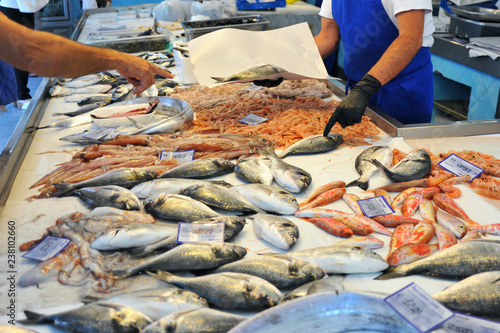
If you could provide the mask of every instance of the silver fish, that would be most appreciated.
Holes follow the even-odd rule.
[[[111,139],[111,137],[107,138],[106,137],[98,139],[91,138],[86,136],[91,132],[87,130],[83,131],[84,132],[69,135],[64,137],[61,137],[59,140],[67,142],[70,142],[83,145],[98,144],[105,142],[110,139]]]
[[[282,297],[281,291],[269,282],[261,278],[247,274],[226,272],[227,273],[217,273],[191,278],[185,278],[177,276],[167,272],[158,271],[155,273],[147,273],[157,278],[191,291],[206,299],[209,303],[221,309],[234,310],[261,310],[276,305]]]
[[[254,231],[256,236],[265,240],[281,249],[288,250],[293,246],[299,237],[299,230],[296,224],[295,224],[286,218],[274,215],[259,213],[247,218],[253,222]]]
[[[69,128],[78,126],[91,123],[92,121],[90,114],[82,114],[82,115],[60,120],[52,123],[48,125],[37,127],[27,127],[25,130],[30,131],[48,128]]]
[[[332,275],[322,279],[311,281],[302,285],[295,289],[285,294],[279,303],[282,303],[296,299],[302,297],[309,295],[316,294],[320,294],[329,292],[333,292],[338,293],[344,291],[345,289],[342,283],[346,276],[340,275]]]
[[[462,220],[457,217],[442,210],[436,210],[436,215],[437,223],[445,227],[453,233],[456,237],[461,238],[466,234],[468,229],[468,225]]]
[[[243,80],[251,81],[261,79],[268,76],[275,75],[289,72],[284,69],[270,64],[266,64],[264,65],[259,65],[250,67],[243,70],[237,73],[231,75],[227,77],[212,77],[217,83],[224,82],[242,81]]]
[[[83,187],[70,192],[67,195],[76,196],[86,203],[90,207],[97,207],[104,206],[113,207],[126,210],[139,210],[141,206],[140,201],[134,193],[126,188],[114,185],[106,185],[108,186],[92,187]]]
[[[229,188],[213,184],[206,184],[202,185],[192,185],[187,187],[181,191],[181,195],[185,195],[203,203],[213,208],[218,209],[235,212],[251,213],[264,212],[264,211],[255,206],[246,200],[235,191]]]
[[[58,196],[79,188],[99,186],[114,185],[130,188],[139,183],[151,180],[157,177],[157,173],[153,171],[140,168],[124,168],[110,171],[95,177],[94,178],[76,183],[55,183],[54,185],[58,190],[52,195]]]
[[[493,271],[475,274],[454,284],[442,291],[431,296],[451,310],[459,312],[482,316],[498,316],[500,313],[500,271]]]
[[[355,166],[356,170],[360,176],[358,179],[351,182],[346,185],[346,187],[357,186],[364,190],[367,190],[369,185],[369,178],[379,169],[372,162],[372,160],[376,160],[380,162],[383,166],[388,167],[392,166],[393,156],[393,152],[391,148],[387,146],[374,146],[364,150],[362,153],[357,156],[355,162]]]
[[[271,185],[274,178],[271,171],[268,160],[261,158],[243,158],[237,162],[235,166],[234,171],[236,175],[250,183],[258,183],[267,185]]]
[[[261,209],[269,212],[287,215],[293,214],[299,210],[299,205],[292,193],[273,185],[255,184],[244,184],[231,187],[248,201]]]
[[[375,159],[371,161],[393,182],[402,182],[416,180],[422,178],[431,171],[431,160],[429,154],[423,149],[417,150],[410,153],[401,161],[389,169],[386,167],[379,161]]]
[[[108,230],[96,237],[91,243],[91,247],[98,250],[108,250],[125,249],[150,245],[173,235],[176,235],[179,227],[166,224],[155,223],[152,224],[126,225]]]
[[[87,94],[102,94],[108,92],[112,87],[111,85],[103,84],[98,84],[94,85],[88,86],[73,89],[71,88],[67,88],[56,85],[51,88],[49,93],[51,97],[59,97],[72,95]]]
[[[224,159],[218,158],[211,159],[200,159],[189,162],[184,163],[165,172],[161,174],[159,178],[185,178],[198,179],[214,177],[226,174],[232,172],[234,169],[234,163]]]
[[[338,147],[342,142],[342,136],[339,134],[332,133],[325,137],[321,134],[308,137],[301,140],[293,144],[288,147],[277,156],[281,159],[288,155],[297,154],[304,154],[317,153],[322,152],[331,151]]]
[[[105,79],[105,75],[103,74],[89,74],[91,75],[87,75],[71,79],[61,80],[57,80],[58,84],[67,87],[74,89],[76,88],[80,88],[100,83],[101,82]]]
[[[267,256],[256,256],[251,258],[246,258],[221,266],[215,271],[216,273],[225,272],[232,272],[249,274],[260,277],[270,282],[278,288],[294,288],[308,282],[321,279],[325,276],[324,270],[318,266],[301,259],[296,259],[289,257]]]
[[[248,317],[208,308],[202,308],[198,309],[181,311],[164,317],[146,327],[141,333],[162,333],[166,332],[177,333],[206,332],[215,333],[225,333],[238,324],[248,318]]]
[[[145,126],[137,130],[128,133],[129,135],[144,134],[172,133],[180,130],[186,127],[193,119],[193,113],[192,112],[188,113],[184,113],[180,116],[161,118],[157,121],[148,126]]]
[[[496,271],[500,270],[500,241],[471,240],[467,242],[458,243],[453,246],[438,252],[430,256],[408,264],[397,266],[391,266],[381,275],[374,279],[383,280],[412,275],[416,274],[438,276],[450,278],[464,278],[479,273],[487,271]]]
[[[195,185],[199,185],[218,184],[225,186],[230,186],[231,185],[223,181],[210,181],[199,179],[175,178],[165,178],[161,179],[157,179],[135,185],[131,190],[133,192],[140,198],[145,198],[162,193],[175,194],[180,194],[181,190],[189,186]]]
[[[134,96],[131,92],[133,88],[132,84],[126,83],[128,84],[122,84],[117,86],[111,93],[111,101],[114,102],[118,102],[123,101],[134,98]]]
[[[34,323],[48,323],[72,332],[82,333],[89,332],[111,333],[118,332],[137,332],[153,322],[152,320],[138,311],[128,306],[112,303],[101,304],[97,303],[92,303],[71,310],[49,315],[44,315],[29,311],[24,311],[28,320]]]
[[[311,295],[287,302],[259,313],[234,327],[229,333],[244,333],[285,332],[289,333],[318,332],[327,332],[331,333],[342,332],[356,332],[415,333],[419,331],[415,328],[386,303],[383,297],[372,293],[354,292],[343,292],[339,294],[333,292]]]
[[[271,171],[277,184],[287,190],[293,193],[298,193],[304,191],[310,184],[312,180],[312,176],[308,172],[303,169],[284,162],[279,158],[278,158],[274,152],[269,150],[263,153],[271,160]]]
[[[87,113],[105,105],[109,104],[110,103],[105,101],[103,102],[98,102],[90,104],[85,105],[73,111],[65,112],[57,112],[52,114],[52,115],[57,116],[62,115],[72,117]]]
[[[189,197],[181,195],[161,193],[145,199],[143,203],[146,210],[154,216],[157,217],[170,220],[184,221],[188,222],[213,217],[219,216],[220,214],[216,212],[206,205]]]
[[[216,268],[227,263],[235,261],[244,257],[247,252],[243,247],[230,243],[184,243],[168,251],[153,257],[135,266],[128,268],[123,275],[127,276],[135,274],[142,271],[159,269],[168,271],[189,270],[204,270]],[[121,272],[116,271],[116,275],[122,275]]]
[[[89,104],[100,102],[106,102],[110,103],[112,98],[110,94],[95,94],[95,95],[79,97],[76,94],[75,97],[79,99],[74,100],[75,99],[70,99],[71,95],[65,98],[65,102],[77,102],[78,107],[79,106],[83,106]]]

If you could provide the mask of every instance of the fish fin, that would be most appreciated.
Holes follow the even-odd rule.
[[[168,282],[170,281],[170,277],[174,276],[174,274],[164,271],[158,270],[156,272],[146,271],[146,273],[155,278]]]
[[[223,77],[210,77],[217,82],[225,82],[225,78]]]
[[[345,186],[346,188],[349,187],[357,186],[362,189],[366,191],[368,189],[369,183],[367,182],[358,181],[360,180],[358,179],[349,183]]]
[[[26,316],[27,320],[23,322],[25,323],[34,322],[41,322],[45,316],[45,315],[35,312],[29,310],[25,310],[24,312]]]
[[[61,195],[66,194],[74,189],[71,187],[73,186],[72,184],[62,182],[64,183],[56,183],[52,185],[55,187],[56,187],[57,191],[53,193],[52,192],[52,196],[63,196]]]
[[[397,268],[400,266],[392,265],[391,265],[380,275],[374,278],[376,280],[386,280],[403,276],[397,270]]]

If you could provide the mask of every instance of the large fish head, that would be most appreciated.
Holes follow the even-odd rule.
[[[358,246],[353,246],[349,252],[349,256],[351,257],[353,261],[360,263],[363,268],[364,272],[379,272],[389,267],[389,264],[377,253],[368,249]]]
[[[228,243],[219,243],[212,248],[213,252],[215,253],[218,258],[224,258],[234,260],[238,260],[242,258],[247,254],[247,250],[244,248],[240,246],[234,244]]]
[[[167,196],[166,194],[162,193],[146,198],[143,202],[143,205],[146,210],[149,211],[155,208],[156,207],[160,206],[166,202]]]
[[[153,322],[149,317],[134,309],[130,307],[122,306],[116,311],[112,317],[112,324],[115,332],[136,332],[140,331]]]
[[[214,159],[213,162],[218,168],[218,169],[229,170],[234,170],[235,164],[232,162],[228,160],[222,159]]]
[[[157,172],[150,170],[145,170],[141,168],[137,168],[139,169],[134,169],[134,173],[135,179],[143,179],[143,182],[146,181],[152,180],[157,178],[158,176]]]
[[[313,280],[319,280],[323,278],[326,274],[325,270],[319,266],[315,264],[305,261],[305,262],[302,266],[301,270],[308,276]]]
[[[420,149],[409,154],[407,157],[409,160],[417,162],[426,162],[430,163],[431,161],[429,153],[424,149]]]
[[[277,305],[282,297],[282,293],[276,287],[264,280],[259,279],[250,282],[247,286],[245,296],[256,308],[261,310]]]

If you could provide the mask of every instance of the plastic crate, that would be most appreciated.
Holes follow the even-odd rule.
[[[271,0],[273,1],[265,0],[236,0],[236,6],[238,10],[253,10],[270,9],[278,7],[285,7],[286,5],[286,0]]]

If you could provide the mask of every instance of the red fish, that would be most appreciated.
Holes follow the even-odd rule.
[[[413,218],[395,214],[386,214],[388,215],[383,215],[371,218],[376,221],[382,225],[389,228],[395,228],[402,224],[406,223],[410,223],[411,224],[416,225],[421,222],[420,220]]]
[[[432,223],[430,223],[422,221],[423,222],[421,222],[415,226],[407,242],[407,244],[425,244],[429,242],[431,240],[435,233],[435,229]]]
[[[415,261],[429,256],[435,252],[439,250],[438,244],[407,244],[400,247],[390,254],[386,261],[391,265],[398,265],[407,264]]]
[[[412,224],[406,223],[398,226],[393,233],[390,243],[389,248],[390,246],[389,254],[390,254],[398,248],[407,243],[407,242],[412,231],[414,227],[414,225]]]
[[[317,207],[326,205],[342,198],[346,191],[346,189],[344,188],[334,188],[323,193],[318,196],[317,197],[307,204],[302,206],[301,208],[304,209]]]
[[[324,230],[336,236],[347,238],[353,236],[353,230],[349,228],[349,227],[333,218],[311,218],[306,220],[312,223]]]
[[[443,250],[456,244],[457,240],[455,236],[451,231],[444,227],[438,224],[434,224],[435,232],[438,242],[440,251],[441,250]]]

